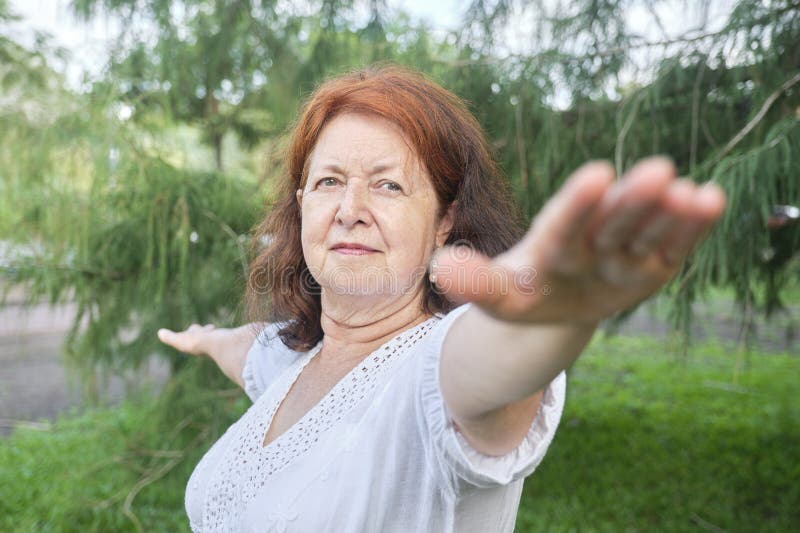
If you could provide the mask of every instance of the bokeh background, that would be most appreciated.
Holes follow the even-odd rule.
[[[721,185],[730,197],[725,217],[659,296],[610,320],[569,374],[569,397],[561,428],[543,465],[527,480],[516,530],[793,530],[800,524],[800,359],[796,332],[800,292],[800,2],[788,0],[572,0],[483,0],[435,2],[372,0],[0,0],[0,445],[0,531],[187,531],[182,495],[189,473],[207,448],[249,403],[208,361],[185,357],[158,344],[154,331],[161,327],[182,328],[191,323],[240,324],[253,226],[268,210],[282,169],[282,142],[303,100],[324,77],[380,61],[416,67],[465,99],[485,130],[527,216],[531,218],[571,171],[588,159],[610,159],[621,174],[639,158],[656,152],[673,157],[682,175]]]

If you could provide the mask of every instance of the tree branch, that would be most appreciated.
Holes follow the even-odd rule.
[[[615,163],[617,178],[618,180],[623,174],[624,170],[623,151],[625,139],[638,113],[639,107],[645,93],[640,91],[635,97],[633,104],[633,108],[628,115],[618,135],[615,148]]]
[[[787,80],[775,91],[769,95],[758,112],[725,146],[715,157],[711,166],[715,165],[731,152],[735,146],[745,138],[749,132],[759,124],[776,100],[785,92],[793,86],[800,82],[800,71]]]

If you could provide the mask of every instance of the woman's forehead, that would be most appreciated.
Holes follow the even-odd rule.
[[[329,171],[344,174],[355,172],[370,174],[392,170],[399,170],[412,174],[419,174],[419,170],[424,169],[407,139],[398,126],[387,120],[377,116],[360,114],[346,114],[335,117],[323,128],[313,149],[309,155],[308,168],[310,172],[320,172]]]

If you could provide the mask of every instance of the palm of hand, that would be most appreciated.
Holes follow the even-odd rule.
[[[557,322],[597,322],[646,299],[672,278],[693,248],[701,241],[724,210],[725,194],[714,185],[699,188],[690,181],[675,179],[674,165],[661,158],[652,158],[639,163],[623,178],[615,183],[613,169],[605,163],[589,163],[576,172],[538,214],[527,234],[517,245],[492,260],[481,255],[450,248],[438,253],[432,264],[438,288],[456,302],[472,301],[491,315],[504,320],[526,323]]]

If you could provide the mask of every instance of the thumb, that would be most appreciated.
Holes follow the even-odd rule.
[[[157,335],[160,341],[165,343],[169,343],[169,341],[173,340],[176,333],[171,330],[164,328],[162,328],[157,331]]]
[[[198,355],[197,351],[193,345],[191,336],[187,336],[187,332],[175,332],[166,328],[162,328],[157,331],[157,335],[160,341],[179,351],[193,355]]]
[[[508,270],[487,256],[467,245],[453,245],[441,248],[434,255],[430,264],[431,280],[435,290],[451,301],[458,304],[472,302],[490,308],[504,296],[510,289],[511,277]]]

